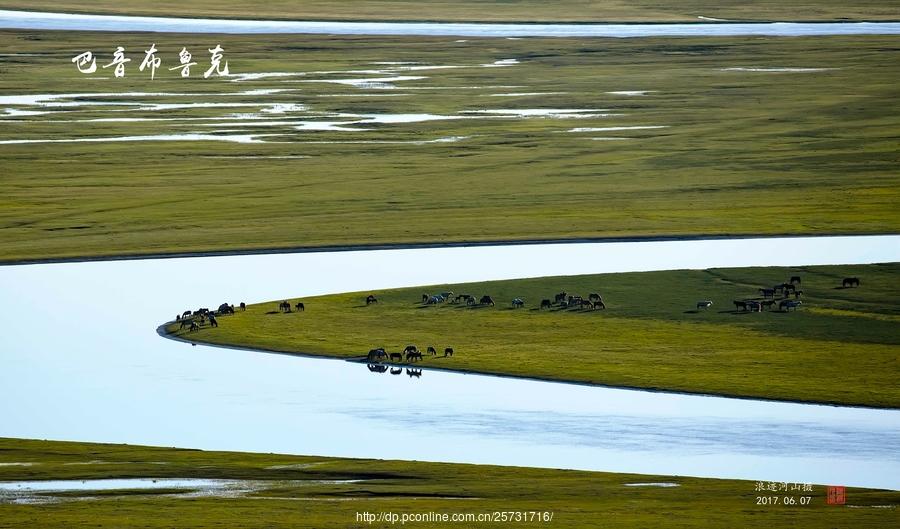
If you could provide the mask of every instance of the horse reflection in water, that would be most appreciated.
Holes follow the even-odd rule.
[[[366,368],[371,372],[381,374],[390,371],[390,374],[395,375],[399,375],[404,372],[404,368],[400,367],[391,367],[385,364],[369,363]],[[422,375],[422,369],[418,368],[406,368],[405,371],[410,378],[420,379]]]

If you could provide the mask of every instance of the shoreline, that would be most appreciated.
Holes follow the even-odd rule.
[[[900,411],[900,407],[842,403],[835,401],[805,400],[752,396],[735,394],[694,391],[622,385],[614,385],[574,380],[559,379],[537,376],[496,373],[467,369],[458,369],[442,367],[426,367],[419,365],[380,362],[381,365],[445,372],[466,375],[514,379],[548,383],[563,384],[618,390],[637,391],[699,397],[721,398],[790,404],[876,410]],[[160,337],[194,346],[198,345],[249,352],[284,355],[304,358],[340,361],[363,365],[368,364],[365,357],[341,357],[322,354],[306,353],[265,348],[192,341],[167,332],[165,327],[176,322],[170,321],[157,326],[156,332]]]
[[[838,233],[816,234],[789,233],[767,234],[670,235],[622,236],[596,237],[528,239],[503,239],[466,241],[387,243],[295,246],[222,250],[155,252],[87,256],[11,259],[0,259],[0,267],[30,265],[94,262],[238,256],[304,253],[344,252],[385,250],[404,250],[449,248],[560,244],[634,243],[647,242],[677,242],[723,240],[858,237],[886,237],[900,235],[892,232],[880,232],[876,233]]]
[[[0,8],[0,11],[7,11],[23,13],[58,14],[67,15],[124,17],[167,18],[190,20],[203,20],[253,22],[271,22],[332,23],[336,22],[357,23],[438,24],[485,24],[508,25],[662,25],[685,24],[708,25],[734,24],[829,24],[880,23],[900,23],[900,18],[871,19],[867,18],[853,19],[842,18],[814,19],[744,19],[736,18],[715,20],[704,15],[696,15],[682,19],[676,18],[669,20],[650,19],[644,20],[636,19],[614,20],[519,20],[507,21],[474,19],[408,18],[399,19],[393,18],[357,18],[336,16],[331,18],[256,18],[249,16],[188,15],[175,17],[147,13],[76,10],[51,10],[38,8],[25,9],[13,8]]]

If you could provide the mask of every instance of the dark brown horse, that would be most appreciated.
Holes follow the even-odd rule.
[[[479,304],[484,305],[496,306],[492,298],[488,295],[485,295],[480,298],[479,303]]]
[[[856,277],[843,278],[842,285],[844,288],[853,287],[860,287],[860,280]]]
[[[239,305],[241,311],[245,311],[246,310],[246,306],[245,302],[241,302]]]
[[[453,356],[454,352],[453,348],[451,347],[447,347],[444,351],[444,355],[445,357],[449,356]]]
[[[291,312],[291,304],[287,301],[282,301],[279,305],[278,307],[280,312]]]
[[[416,360],[416,361],[421,360],[422,360],[423,357],[422,353],[416,350],[417,351],[407,351],[406,354],[406,361],[408,362]]]
[[[368,295],[366,299],[366,304],[367,306],[374,303],[377,304],[378,302],[377,298],[373,295]]]
[[[305,311],[305,307],[304,303],[300,302],[297,302],[296,306],[296,310],[300,312],[304,312]]]
[[[434,356],[438,353],[436,353],[436,349],[432,346],[428,346],[426,352],[432,356]]]
[[[794,284],[792,283],[797,283],[798,285],[802,283],[801,278],[800,276],[791,276],[789,283]]]
[[[400,353],[395,353],[393,352],[389,354],[389,360],[392,361],[396,360],[397,361],[402,361],[403,355]]]
[[[735,306],[735,310],[746,310],[747,308],[747,303],[744,301],[735,300],[733,302]]]
[[[549,309],[553,306],[552,305],[551,301],[548,299],[543,299],[540,305],[540,309],[544,309],[545,308]]]

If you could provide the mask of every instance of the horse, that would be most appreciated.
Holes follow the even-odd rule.
[[[192,311],[190,310],[186,310],[188,311],[184,311],[181,316],[183,318],[189,317],[192,315]]]
[[[431,296],[430,295],[426,293],[427,294],[422,294],[422,303],[425,304],[426,304]]]
[[[451,356],[452,358],[454,351],[452,347],[446,347],[444,351],[444,357]]]
[[[593,306],[591,307],[595,310],[598,309],[604,309],[607,307],[606,306],[602,300],[598,300],[593,302]]]
[[[218,308],[217,312],[222,315],[227,314],[234,314],[234,308],[230,305],[226,303],[222,303]]]
[[[297,302],[296,306],[296,310],[299,312],[303,312],[305,311],[305,307],[304,303],[300,302]]]
[[[367,358],[368,361],[376,360],[379,362],[383,360],[387,356],[384,348],[377,348],[369,351]]]
[[[410,351],[406,352],[406,361],[409,362],[415,360],[422,360],[423,356],[421,352],[420,352],[416,350],[414,351]]]
[[[780,310],[787,311],[793,308],[796,312],[797,307],[802,304],[802,301],[796,300],[782,300],[779,305]]]
[[[856,277],[849,277],[843,279],[842,283],[842,287],[846,288],[851,287],[860,287],[860,280]]]
[[[190,332],[196,331],[200,329],[200,327],[197,323],[196,321],[191,321],[189,331]]]
[[[602,301],[602,296],[598,293],[590,293],[588,297],[589,301]]]
[[[426,352],[432,356],[436,356],[436,349],[432,346],[428,346]]]
[[[287,301],[283,301],[279,304],[278,308],[280,312],[290,312],[291,310],[291,304]]]
[[[706,301],[698,301],[696,305],[697,310],[703,309],[707,309],[714,304],[713,303],[713,302],[709,300],[704,300]]]
[[[555,298],[555,302],[558,303],[566,299],[568,295],[567,292],[564,291],[557,294],[556,294]]]
[[[792,283],[802,284],[801,277],[799,276],[791,276],[789,283],[794,284]]]
[[[434,295],[436,296],[432,296],[428,299],[426,304],[438,304],[443,303],[444,299],[443,297],[439,295]]]
[[[215,317],[211,312],[208,316],[210,325],[212,327],[218,327],[218,325],[217,321]]]
[[[474,296],[468,296],[466,299],[466,305],[469,306],[473,306],[476,304],[476,300]]]
[[[377,304],[378,302],[377,298],[373,295],[368,295],[365,302],[367,306],[374,303]]]
[[[581,308],[584,308],[593,309],[593,302],[589,300],[581,299],[579,303],[580,303]]]
[[[735,310],[746,310],[747,308],[747,304],[745,301],[741,301],[735,300],[733,302],[735,306]]]
[[[762,305],[759,301],[750,300],[746,302],[746,308],[752,312],[762,312]]]
[[[787,294],[788,291],[792,291],[792,292],[796,290],[796,286],[794,284],[788,283],[784,283],[783,286],[784,293]]]
[[[771,309],[771,307],[777,302],[773,299],[771,300],[765,300],[761,302],[762,307]]]
[[[766,297],[770,297],[774,298],[775,293],[775,289],[773,288],[761,288],[757,290],[762,294],[764,298]]]
[[[514,308],[519,308],[524,307],[525,303],[521,298],[516,298],[511,301],[513,309]]]
[[[415,377],[416,378],[420,378],[422,375],[422,370],[420,369],[414,369],[406,368],[406,372],[409,377],[411,378]]]
[[[552,302],[548,299],[544,299],[541,301],[540,308],[541,310],[545,308],[550,309],[552,306]]]
[[[393,353],[393,352],[389,354],[389,361],[395,361],[393,360],[402,361],[402,357],[403,357],[401,353]]]
[[[239,305],[241,311],[245,311],[246,310],[246,306],[245,302],[241,302]]]
[[[403,353],[407,354],[407,355],[411,352],[418,352],[417,346],[413,345],[409,345],[404,348]]]
[[[455,294],[451,291],[446,291],[448,292],[444,292],[440,293],[440,296],[446,299],[452,298],[451,297]]]
[[[486,305],[495,306],[495,304],[492,298],[488,295],[485,295],[480,298],[479,304],[482,305]]]

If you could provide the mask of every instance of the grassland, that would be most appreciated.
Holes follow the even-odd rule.
[[[276,301],[251,306],[244,312],[219,318],[219,327],[191,332],[172,325],[167,329],[176,336],[198,342],[347,358],[361,358],[375,346],[396,352],[409,345],[455,348],[454,357],[426,357],[418,366],[618,386],[763,398],[900,408],[900,389],[895,382],[900,371],[900,281],[900,264],[866,266],[722,269],[558,277],[430,287],[376,292],[378,304],[365,306],[366,293],[352,293],[303,299],[305,312],[279,313]],[[785,281],[792,275],[802,276],[803,306],[797,311],[736,312],[732,300],[760,296],[756,289]],[[607,310],[539,309],[540,301],[562,291],[587,295],[594,292],[602,293]],[[446,291],[477,295],[491,294],[497,307],[468,307],[463,304],[421,305],[421,295]],[[862,277],[862,288],[840,288],[842,277]],[[526,301],[526,308],[512,309],[509,301],[518,296]],[[713,300],[712,308],[696,310],[697,300]]]
[[[428,513],[487,513],[497,511],[529,511],[554,512],[552,523],[517,523],[523,526],[579,528],[594,527],[734,527],[757,528],[783,527],[812,528],[839,527],[879,528],[893,525],[900,492],[848,488],[846,506],[825,505],[825,486],[813,485],[811,504],[804,506],[756,506],[755,482],[742,481],[469,465],[221,452],[120,445],[42,441],[0,438],[0,481],[153,477],[271,480],[269,488],[238,497],[181,497],[164,494],[113,491],[103,494],[83,493],[94,498],[41,504],[12,504],[0,502],[0,527],[82,527],[149,528],[177,526],[183,528],[216,527],[274,528],[387,527],[391,524],[356,522],[356,512]],[[679,487],[624,487],[624,483],[675,482]],[[456,527],[460,524],[408,523],[408,527]],[[319,480],[363,480],[355,483],[323,484]],[[508,526],[510,522],[477,524],[484,527]],[[3,463],[33,463],[27,466]]]
[[[62,0],[0,0],[0,8],[62,12],[190,17],[340,20],[411,20],[512,22],[516,21],[633,22],[690,22],[698,20],[698,16],[751,21],[790,20],[900,20],[900,8],[882,0],[865,0],[849,3],[832,0],[810,0],[789,3],[772,0],[759,0],[719,2],[707,0],[683,0],[676,2],[609,0],[558,0],[551,2],[536,0],[466,0],[449,2],[430,0],[356,0],[336,2],[325,0],[273,0],[254,6],[249,14],[246,3],[235,0],[193,0],[189,2],[136,0],[104,0],[94,1]]]
[[[0,108],[23,112],[0,117],[0,262],[36,259],[347,245],[603,237],[746,235],[758,234],[893,233],[900,229],[900,204],[896,149],[900,123],[900,50],[894,37],[645,39],[486,39],[296,36],[226,36],[0,31],[0,99],[25,94],[75,94],[63,99],[28,106],[7,98]],[[220,138],[257,134],[256,143],[225,141],[110,141],[103,138],[201,133]],[[208,48],[221,43],[232,73],[257,76],[202,79]],[[150,43],[154,41],[164,62],[154,81],[136,69]],[[125,78],[115,79],[105,65],[118,44],[132,57]],[[169,70],[184,45],[200,64],[186,80]],[[88,49],[97,54],[98,73],[80,75],[69,59]],[[589,110],[547,117],[479,113],[536,108]],[[428,114],[441,117],[408,123],[371,121],[403,114]],[[350,86],[358,80],[393,78],[405,75],[419,78]],[[350,123],[349,130],[314,130],[325,122]],[[415,62],[414,67],[455,67],[421,70],[383,62]],[[813,71],[759,71],[755,69],[800,67]],[[493,65],[514,58],[519,64]]]

